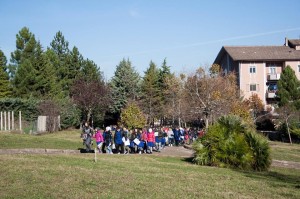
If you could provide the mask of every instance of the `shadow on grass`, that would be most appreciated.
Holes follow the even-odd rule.
[[[187,163],[194,164],[193,159],[195,158],[193,157],[185,157],[187,158],[182,158],[181,160]]]
[[[300,189],[300,173],[298,172],[292,172],[288,174],[283,173],[285,172],[267,171],[263,172],[253,171],[245,171],[237,169],[231,169],[234,171],[242,173],[244,176],[261,181],[265,181],[266,183],[271,184],[275,188],[281,188],[284,186],[289,186],[296,189]],[[195,157],[190,157],[186,158],[182,158],[181,161],[183,161],[187,163],[194,164],[193,159]]]
[[[259,180],[262,180],[267,182],[271,184],[275,187],[273,188],[280,188],[285,185],[286,186],[292,186],[293,188],[300,189],[300,177],[299,173],[284,174],[279,172],[271,171],[262,172],[246,171],[242,171],[238,170],[236,171],[241,172],[247,177]]]
[[[86,149],[82,148],[78,148],[79,151],[80,149],[80,153],[94,153],[95,151],[94,150],[86,151]]]

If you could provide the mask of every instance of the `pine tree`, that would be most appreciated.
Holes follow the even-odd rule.
[[[160,109],[159,113],[161,120],[162,123],[160,124],[162,125],[166,115],[166,106],[169,102],[168,98],[165,95],[165,94],[169,88],[168,87],[167,79],[169,79],[173,76],[174,76],[170,71],[170,66],[167,66],[166,57],[163,62],[162,66],[159,70],[158,84],[159,88],[160,100]]]
[[[92,60],[87,59],[85,60],[84,60],[82,64],[82,68],[80,72],[79,78],[81,78],[85,80],[86,81],[94,80],[99,81],[103,81],[103,76],[99,68],[98,67]]]
[[[54,67],[50,61],[49,57],[48,57],[46,52],[43,52],[41,44],[38,42],[37,46],[36,55],[34,66],[37,72],[36,77],[36,91],[37,89],[36,97],[41,98],[52,98],[59,95],[61,90],[59,87],[59,84],[57,84],[57,79],[56,72]]]
[[[11,87],[9,79],[9,76],[7,72],[7,65],[6,67],[7,60],[3,52],[0,49],[0,98],[6,97],[10,97],[11,93]]]
[[[129,100],[136,100],[138,95],[139,89],[139,85],[140,79],[139,75],[132,66],[128,58],[128,60],[123,59],[116,68],[115,74],[112,78],[110,84],[110,85],[112,92],[112,99],[113,103],[111,107],[111,111],[118,114],[120,113],[122,108],[124,108]]]
[[[157,118],[159,114],[160,104],[160,100],[159,85],[158,80],[159,74],[159,70],[157,69],[155,64],[151,61],[149,67],[145,73],[142,83],[141,87],[142,95],[142,106],[144,110],[143,112],[147,115],[148,119],[148,124],[153,124],[155,118]]]
[[[35,56],[37,45],[34,34],[31,33],[28,28],[24,27],[19,32],[16,36],[16,49],[11,55],[11,65],[10,71],[12,79],[13,84],[14,94],[19,97],[24,97],[33,96],[35,92],[36,75],[37,73],[36,69],[34,68]]]
[[[293,103],[297,103],[297,102],[300,98],[300,91],[299,86],[300,88],[300,83],[295,74],[295,71],[288,65],[283,71],[281,75],[280,79],[278,82],[278,92],[279,102],[279,106],[283,106],[291,102]]]
[[[57,73],[57,77],[61,88],[64,95],[67,96],[69,95],[70,83],[71,82],[68,78],[68,74],[71,62],[71,56],[69,48],[69,43],[64,37],[61,31],[60,31],[56,33],[56,34],[50,45],[51,46],[50,50],[52,50],[53,54],[51,55],[50,59]]]

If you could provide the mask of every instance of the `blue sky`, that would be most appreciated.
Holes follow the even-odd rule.
[[[62,31],[65,39],[69,41],[70,48],[76,46],[84,57],[93,60],[104,73],[105,77],[109,80],[113,75],[116,67],[123,58],[129,58],[136,70],[143,76],[151,60],[160,67],[165,57],[172,71],[177,73],[186,72],[193,72],[198,66],[211,65],[222,46],[227,45],[284,45],[284,37],[300,39],[300,0],[294,0],[167,0],[41,0],[0,0],[0,48],[9,59],[11,54],[15,49],[16,35],[22,27],[27,26],[45,48],[49,46],[57,31]]]

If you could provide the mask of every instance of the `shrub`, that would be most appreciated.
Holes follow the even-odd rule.
[[[252,169],[261,171],[262,170],[266,170],[270,165],[270,154],[268,142],[264,137],[256,133],[250,126],[245,123],[239,117],[232,115],[224,116],[219,119],[217,123],[208,128],[208,132],[201,138],[196,141],[193,146],[195,153],[194,162],[197,164],[224,167],[238,168],[247,170]]]

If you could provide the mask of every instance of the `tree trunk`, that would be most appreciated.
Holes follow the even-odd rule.
[[[288,120],[286,118],[286,124],[289,138],[290,144],[292,144],[292,141],[289,129]]]
[[[87,121],[85,121],[89,123],[90,122],[91,114],[92,114],[92,110],[93,109],[89,108],[87,114]],[[90,125],[91,124],[89,124],[89,125]]]

